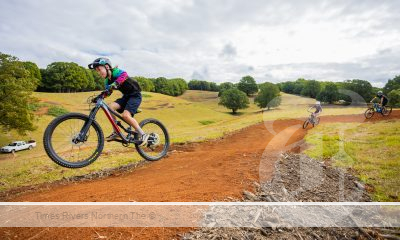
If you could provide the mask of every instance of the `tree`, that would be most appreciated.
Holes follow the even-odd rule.
[[[105,87],[105,82],[104,84],[105,80],[96,72],[98,71],[92,70],[91,71],[93,77],[94,85],[94,89],[90,89],[93,90],[103,90]]]
[[[260,85],[260,91],[254,100],[255,103],[261,108],[268,108],[268,110],[272,107],[276,107],[280,105],[281,101],[280,92],[278,86],[272,83],[267,82]]]
[[[221,95],[219,104],[224,106],[227,108],[232,110],[233,114],[237,114],[236,113],[238,109],[243,109],[248,108],[249,102],[249,100],[245,93],[235,88],[233,88],[223,92],[222,97]]]
[[[347,80],[340,84],[340,87],[357,93],[358,94],[365,100],[363,101],[370,101],[371,97],[375,94],[372,91],[372,86],[369,82],[365,80],[354,79],[352,80]],[[355,101],[359,101],[356,99],[351,99],[351,97],[342,95],[342,99],[343,99],[349,102]]]
[[[153,92],[155,91],[155,87],[152,81],[151,80],[141,76],[137,76],[133,78],[138,81],[138,82],[142,90],[142,91]]]
[[[306,96],[313,98],[317,98],[316,97],[320,91],[320,84],[318,81],[314,80],[309,80],[307,81],[306,81],[303,88],[301,92],[301,95]]]
[[[87,80],[87,85],[81,90],[86,91],[88,91],[95,90],[96,86],[96,81],[95,83],[94,77],[92,71],[93,70],[88,69],[84,69],[85,71],[86,76]]]
[[[323,90],[318,94],[316,98],[318,101],[332,103],[335,101],[339,100],[339,94],[338,89],[335,83],[333,83],[329,82],[328,84],[327,82]]]
[[[233,83],[229,82],[223,82],[225,83],[221,83],[219,86],[219,92],[218,97],[220,97],[224,91],[228,90],[235,87]]]
[[[294,82],[284,82],[282,83],[281,84],[281,89],[283,92],[291,94],[294,93],[294,90],[296,86]]]
[[[294,84],[293,93],[294,94],[300,95],[302,91],[305,86],[307,80],[303,79],[304,78],[300,78],[296,80]]]
[[[392,79],[389,79],[385,86],[384,87],[384,92],[387,93],[391,92],[391,91],[396,89],[400,89],[400,75],[399,75]]]
[[[390,91],[388,95],[389,100],[390,104],[391,105],[397,107],[399,107],[400,105],[400,87],[399,89]]]
[[[15,57],[6,54],[0,53],[0,117],[0,124],[5,132],[13,129],[17,130],[20,134],[24,134],[27,131],[31,131],[35,130],[35,126],[33,124],[34,115],[27,107],[29,103],[34,101],[35,99],[31,96],[33,91],[37,88],[39,81],[30,71],[30,69],[25,68],[26,65]]]
[[[168,95],[172,95],[170,90],[169,89],[167,79],[163,77],[160,77],[153,80],[153,83],[155,87],[155,92]]]
[[[23,65],[26,70],[28,70],[31,76],[32,77],[36,79],[37,79],[38,84],[40,85],[41,79],[42,81],[41,73],[40,69],[38,67],[35,63],[27,61],[28,62],[22,62]]]
[[[190,80],[188,84],[188,89],[193,90],[210,91],[218,91],[219,89],[216,83],[212,82],[210,82],[202,80]]]
[[[219,88],[217,84],[213,82],[210,82],[210,91],[217,92],[219,91]]]
[[[242,77],[242,78],[238,84],[238,89],[243,92],[247,94],[247,96],[250,96],[252,94],[257,93],[258,89],[258,87],[253,77],[249,76],[244,76],[246,77]]]
[[[75,63],[58,62],[54,62],[47,66],[46,71],[45,77],[43,79],[43,83],[42,87],[46,89],[51,91],[62,92],[70,92],[83,91],[87,89],[91,85],[89,82],[88,76],[86,72],[86,69],[82,67]]]

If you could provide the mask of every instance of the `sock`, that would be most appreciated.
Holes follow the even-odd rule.
[[[140,136],[144,135],[146,133],[141,129],[142,128],[138,129],[138,132]]]

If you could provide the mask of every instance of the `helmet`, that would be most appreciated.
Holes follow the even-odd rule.
[[[90,64],[88,66],[89,69],[94,69],[98,66],[103,65],[103,66],[107,64],[111,69],[112,67],[111,61],[107,58],[98,58],[96,59]]]
[[[384,95],[383,94],[383,92],[382,91],[378,91],[377,95],[380,96]]]
[[[318,102],[317,100],[316,105],[320,105],[321,104],[319,100]]]

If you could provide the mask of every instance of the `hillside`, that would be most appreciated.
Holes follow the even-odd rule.
[[[184,142],[202,141],[207,139],[220,137],[225,134],[265,120],[272,120],[282,118],[292,118],[297,117],[301,119],[307,116],[306,108],[313,103],[313,99],[286,94],[282,94],[282,104],[279,108],[263,112],[251,101],[250,107],[241,111],[236,115],[232,115],[229,110],[218,104],[217,92],[188,91],[183,95],[177,98],[155,93],[145,93],[141,107],[143,112],[136,116],[139,121],[149,117],[157,118],[167,126],[173,143]],[[95,163],[83,169],[77,169],[73,170],[60,167],[52,162],[45,153],[42,144],[43,133],[48,124],[54,117],[46,114],[48,107],[42,107],[36,110],[38,129],[27,136],[20,136],[13,132],[0,136],[0,143],[4,145],[11,141],[29,139],[36,139],[37,147],[30,151],[22,151],[15,154],[0,154],[0,161],[2,181],[0,185],[0,189],[4,189],[36,183],[52,181],[66,177],[81,175],[97,171],[129,164],[140,160],[139,156],[132,147],[126,148],[115,142],[105,144],[104,152]],[[97,92],[86,92],[84,93],[34,93],[35,97],[48,106],[61,106],[71,112],[89,113],[89,108],[86,99]],[[324,108],[324,114],[334,115],[362,113],[364,108]],[[103,113],[99,112],[97,119],[103,129],[104,134],[108,135],[111,131],[111,126],[106,119]],[[119,97],[118,91],[106,101],[112,101]]]

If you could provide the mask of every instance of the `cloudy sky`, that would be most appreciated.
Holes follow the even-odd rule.
[[[301,78],[337,81],[356,78],[368,80],[375,86],[382,86],[391,78],[400,73],[400,1],[372,0],[317,1],[295,0],[291,1],[267,0],[214,0],[194,1],[190,0],[148,1],[121,0],[117,1],[92,0],[50,1],[10,0],[2,1],[0,11],[0,52],[17,56],[22,60],[35,62],[42,68],[55,61],[72,61],[84,66],[98,56],[106,56],[132,76],[140,75],[148,77],[182,77],[186,79],[204,79],[219,83],[227,81],[238,82],[243,75],[251,75],[259,82],[279,82]]]

